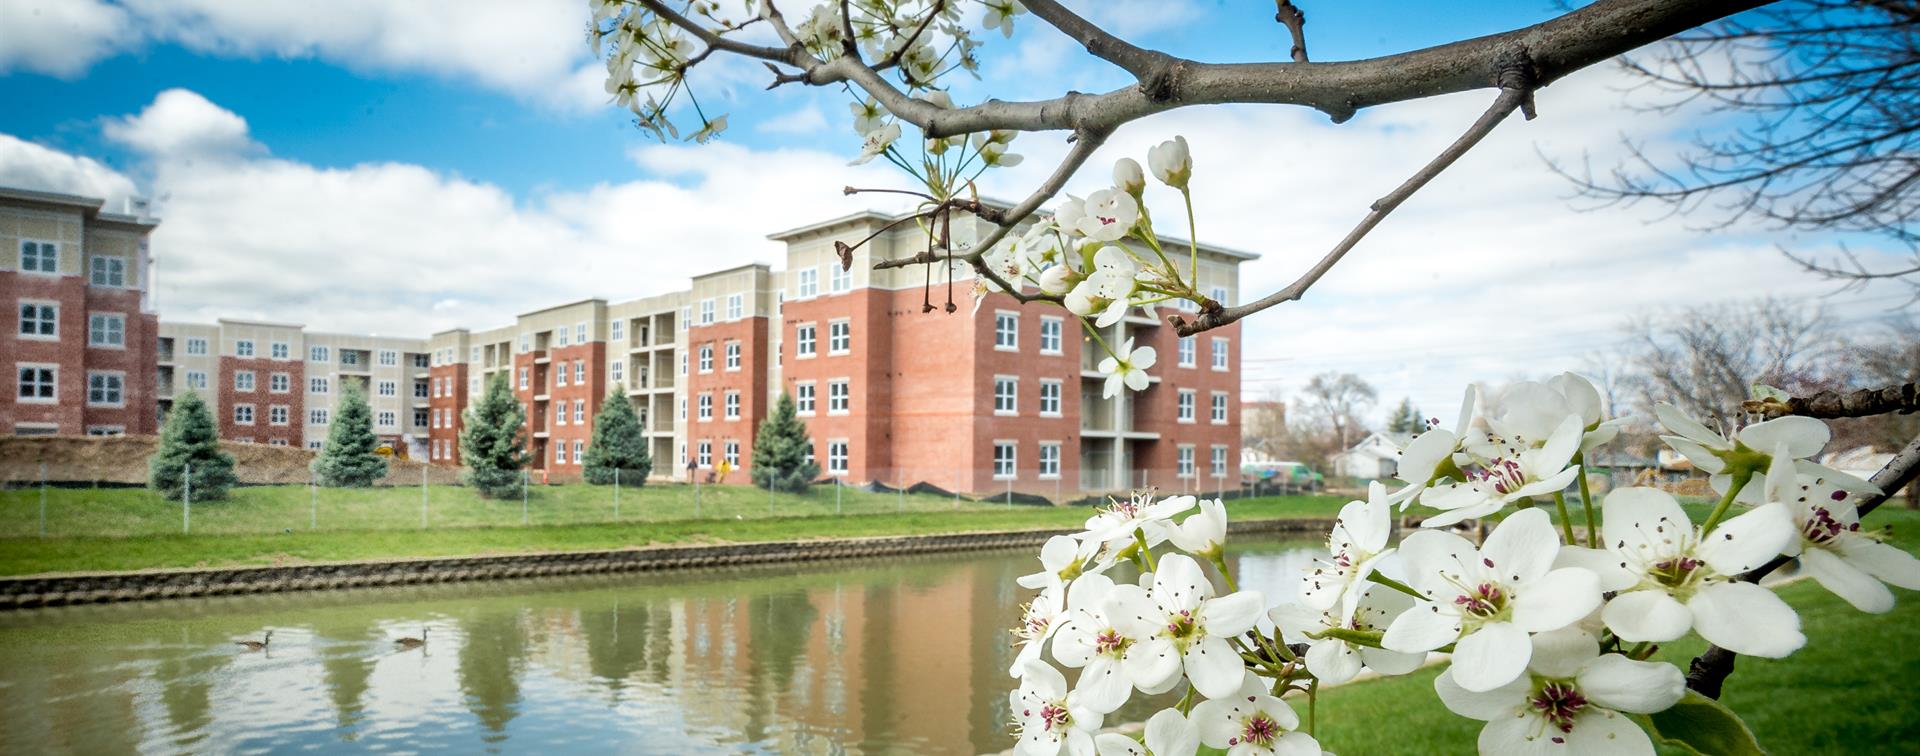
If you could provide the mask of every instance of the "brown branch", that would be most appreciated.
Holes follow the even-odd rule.
[[[1880,491],[1859,501],[1856,505],[1859,516],[1864,517],[1920,476],[1920,436],[1910,442],[1881,470],[1869,480]],[[1737,654],[1717,646],[1710,646],[1700,655],[1691,661],[1687,678],[1687,687],[1711,698],[1719,699],[1725,679],[1733,672]],[[1791,560],[1785,557],[1778,557],[1761,567],[1740,576],[1740,580],[1755,583]]]
[[[1790,415],[1798,415],[1822,419],[1871,416],[1891,413],[1908,414],[1920,411],[1920,386],[1911,382],[1874,389],[1862,389],[1850,392],[1824,391],[1805,397],[1791,397],[1784,401],[1772,398],[1742,402],[1742,410],[1748,413],[1762,415],[1769,419]]]
[[[1295,63],[1309,63],[1304,33],[1305,14],[1289,0],[1276,0],[1275,21],[1284,25],[1289,31],[1292,41],[1290,56]]]
[[[1531,97],[1531,89],[1521,82],[1514,82],[1514,86],[1504,89],[1490,108],[1477,119],[1467,131],[1418,172],[1394,190],[1371,205],[1370,212],[1328,253],[1302,276],[1284,288],[1256,301],[1234,307],[1223,307],[1210,301],[1213,306],[1191,321],[1177,314],[1169,318],[1177,333],[1186,336],[1226,325],[1284,302],[1298,300],[1391,212],[1467,152],[1515,110],[1525,108]]]

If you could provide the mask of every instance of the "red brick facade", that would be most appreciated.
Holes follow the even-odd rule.
[[[213,389],[219,396],[217,422],[222,438],[298,447],[303,446],[305,378],[304,363],[295,355],[281,361],[261,356],[257,351],[253,358],[221,355]],[[278,392],[273,390],[277,374],[284,377],[289,390]],[[241,375],[251,373],[251,390],[242,387]],[[251,422],[243,422],[243,411],[251,414]],[[262,351],[268,349],[268,344],[255,344]],[[275,422],[283,412],[285,422]]]
[[[68,435],[113,431],[135,434],[153,434],[158,428],[155,399],[158,331],[158,316],[140,310],[140,290],[91,286],[83,275],[57,275],[0,271],[0,300],[6,303],[5,314],[0,316],[9,380],[8,390],[0,393],[0,432],[45,431]],[[55,370],[56,395],[51,402],[23,399],[19,371],[27,367],[49,367]],[[22,334],[22,305],[50,304],[57,308],[57,332],[53,338],[35,338]],[[90,344],[90,319],[92,315],[120,316],[122,325],[119,345]],[[95,402],[89,393],[90,373],[120,378],[120,401]]]
[[[726,482],[750,482],[751,451],[754,434],[767,411],[768,379],[768,318],[748,317],[742,319],[690,327],[686,341],[690,361],[686,384],[688,411],[686,426],[689,457],[697,462],[702,442],[709,444],[709,467],[717,472],[732,443],[737,460]],[[730,367],[729,348],[738,349],[737,366]],[[709,403],[708,417],[702,420],[701,403],[704,396]],[[710,364],[703,370],[702,351],[709,355]]]
[[[459,430],[468,402],[468,364],[464,362],[432,366],[429,371],[430,390],[429,407],[429,457],[436,447],[442,454],[435,462],[457,465],[460,459],[459,442]]]
[[[608,391],[605,378],[606,342],[594,342],[550,349],[551,361],[548,366],[547,403],[549,407],[546,424],[532,427],[548,434],[545,452],[547,458],[545,467],[551,475],[576,476],[580,474],[585,448],[591,438],[591,423]],[[564,450],[564,460],[556,454]]]

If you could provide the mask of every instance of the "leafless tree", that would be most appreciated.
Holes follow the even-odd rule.
[[[1638,318],[1627,327],[1632,339],[1627,351],[1636,380],[1641,415],[1650,416],[1653,403],[1669,402],[1706,423],[1730,430],[1742,420],[1741,402],[1751,397],[1754,384],[1766,384],[1795,394],[1830,388],[1832,377],[1821,359],[1831,353],[1831,331],[1827,318],[1818,308],[1803,307],[1771,298],[1753,301],[1690,308],[1680,312]]]
[[[1307,418],[1328,428],[1337,450],[1348,449],[1357,429],[1365,425],[1358,415],[1377,401],[1377,393],[1372,386],[1354,374],[1329,371],[1314,376],[1303,390],[1299,404]]]
[[[1270,457],[1285,459],[1289,456],[1290,434],[1287,417],[1287,406],[1280,398],[1277,392],[1273,392],[1266,400],[1245,402],[1242,426],[1242,441],[1245,448]]]
[[[1732,119],[1729,128],[1708,131],[1677,157],[1653,156],[1631,143],[1626,163],[1598,176],[1590,168],[1573,178],[1584,195],[1611,203],[1657,202],[1714,230],[1749,218],[1783,229],[1871,235],[1892,242],[1911,256],[1898,262],[1869,261],[1844,245],[1833,255],[1782,250],[1807,270],[1857,286],[1873,279],[1900,279],[1920,292],[1920,233],[1912,227],[1920,204],[1920,3],[1915,0],[1791,0],[1725,18],[1622,60],[1653,94],[1649,108],[1658,113],[1699,105]]]

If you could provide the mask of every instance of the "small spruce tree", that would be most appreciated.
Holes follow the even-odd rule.
[[[1410,398],[1403,398],[1402,402],[1397,406],[1390,416],[1387,430],[1392,433],[1401,434],[1418,435],[1426,430],[1426,424],[1419,411],[1411,403]]]
[[[373,431],[371,411],[363,392],[354,381],[341,381],[343,393],[330,429],[327,442],[311,466],[319,485],[333,487],[367,487],[387,474],[388,461],[376,452],[379,442]]]
[[[588,483],[603,485],[614,483],[619,469],[619,483],[637,486],[643,484],[651,465],[647,442],[637,416],[619,384],[615,385],[595,416],[592,434],[584,459],[584,477]]]
[[[482,398],[468,410],[460,439],[462,459],[468,469],[466,481],[485,497],[502,498],[518,494],[523,486],[522,471],[531,462],[524,440],[526,412],[513,395],[504,373],[492,377]]]
[[[751,476],[754,484],[763,489],[787,492],[804,492],[820,473],[819,465],[807,458],[812,442],[805,425],[797,416],[794,403],[789,395],[782,393],[772,410],[760,425],[754,441]]]
[[[149,488],[169,500],[180,501],[186,491],[190,469],[191,495],[194,501],[225,499],[230,488],[237,483],[233,457],[220,449],[217,430],[210,412],[198,395],[190,390],[176,400],[168,414],[155,451],[149,460]]]

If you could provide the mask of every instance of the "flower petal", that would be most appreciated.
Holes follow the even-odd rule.
[[[1638,576],[1614,553],[1610,551],[1579,546],[1568,546],[1562,548],[1556,557],[1555,566],[1563,568],[1580,568],[1593,572],[1599,577],[1602,591],[1620,591],[1634,586],[1638,581]]]
[[[1749,425],[1738,432],[1738,438],[1740,442],[1753,449],[1772,452],[1776,447],[1785,446],[1788,456],[1795,459],[1807,458],[1819,453],[1831,438],[1831,431],[1825,422],[1816,418],[1794,415],[1790,415]]]
[[[1381,675],[1392,676],[1409,673],[1422,666],[1426,659],[1426,653],[1405,653],[1362,646],[1358,651],[1365,667]]]
[[[1671,432],[1702,445],[1720,447],[1729,446],[1723,436],[1684,414],[1675,406],[1665,403],[1658,403],[1655,407],[1655,413],[1662,426]]]
[[[1750,583],[1735,581],[1710,585],[1698,591],[1686,604],[1694,616],[1695,629],[1706,641],[1741,654],[1770,658],[1783,658],[1805,644],[1807,638],[1801,633],[1799,618],[1792,608],[1771,591]]]
[[[1538,633],[1532,636],[1533,653],[1528,665],[1529,672],[1542,677],[1562,679],[1574,677],[1576,673],[1599,655],[1599,645],[1595,637],[1576,625],[1552,631]]]
[[[1860,569],[1893,586],[1909,589],[1920,589],[1920,561],[1911,554],[1893,546],[1862,537],[1844,537],[1837,542],[1842,557]]]
[[[1103,655],[1094,657],[1081,673],[1076,685],[1076,690],[1079,694],[1078,702],[1092,710],[1104,714],[1113,712],[1126,702],[1134,689],[1131,679],[1123,670],[1120,662]]]
[[[1560,546],[1559,536],[1545,510],[1541,508],[1532,508],[1515,512],[1498,525],[1487,538],[1480,551],[1489,569],[1506,580],[1516,583],[1530,581],[1545,574],[1551,569]]]
[[[1677,529],[1691,529],[1691,522],[1677,501],[1665,491],[1646,487],[1626,487],[1611,491],[1602,502],[1602,534],[1605,541],[1604,548],[1631,555],[1641,548],[1649,548],[1659,545],[1666,535]]]
[[[1433,650],[1456,640],[1463,628],[1458,616],[1440,611],[1434,604],[1421,604],[1406,611],[1396,618],[1383,635],[1381,645],[1390,650],[1406,653],[1420,653]]]
[[[1455,668],[1442,672],[1434,681],[1435,692],[1447,709],[1460,716],[1486,721],[1510,717],[1519,708],[1524,706],[1531,681],[1520,677],[1507,684],[1490,691],[1476,692],[1462,688],[1454,678]]]
[[[1147,720],[1145,727],[1145,743],[1155,756],[1193,756],[1199,747],[1200,729],[1190,720],[1176,709],[1168,708],[1155,714]]]
[[[1169,613],[1197,610],[1204,601],[1212,597],[1214,588],[1194,559],[1182,554],[1169,554],[1159,559],[1153,583],[1152,598],[1164,610]]]
[[[1575,679],[1577,688],[1594,703],[1612,709],[1631,713],[1650,714],[1670,708],[1685,694],[1685,677],[1678,667],[1667,663],[1636,661],[1618,654],[1608,654],[1594,659],[1579,671]]]
[[[1201,607],[1197,616],[1209,635],[1222,636],[1238,636],[1253,628],[1257,622],[1264,604],[1263,596],[1258,591],[1243,590],[1206,601]]]
[[[1189,646],[1184,656],[1184,668],[1195,690],[1210,699],[1231,696],[1243,681],[1245,669],[1242,661],[1225,639],[1219,637],[1209,636]]]
[[[1410,585],[1425,596],[1437,600],[1450,600],[1462,590],[1445,576],[1459,574],[1462,569],[1461,558],[1476,558],[1477,551],[1472,544],[1459,536],[1441,531],[1423,530],[1408,535],[1402,540],[1399,550],[1401,561],[1406,566]]]
[[[1607,627],[1622,639],[1632,642],[1667,642],[1683,636],[1694,624],[1694,614],[1664,590],[1648,589],[1619,594],[1606,605],[1602,612],[1602,618]]]
[[[1541,632],[1565,627],[1587,616],[1600,606],[1602,599],[1598,576],[1588,570],[1577,568],[1563,568],[1553,570],[1537,579],[1515,587],[1512,605],[1512,621],[1527,632]]]
[[[1527,633],[1512,623],[1504,622],[1490,622],[1465,635],[1456,643],[1452,668],[1455,681],[1468,691],[1488,691],[1505,685],[1522,676],[1532,653],[1532,645]]]
[[[1726,464],[1714,449],[1695,442],[1684,437],[1667,435],[1660,438],[1666,443],[1701,470],[1710,474],[1717,474],[1726,469]]]
[[[1693,553],[1722,575],[1737,575],[1759,567],[1778,555],[1798,533],[1784,505],[1779,503],[1771,503],[1723,521],[1695,547]]]
[[[1331,685],[1349,681],[1361,671],[1362,662],[1357,652],[1346,642],[1333,639],[1320,639],[1309,646],[1306,656],[1308,670],[1323,683]]]
[[[1880,614],[1890,611],[1895,602],[1891,591],[1878,580],[1825,548],[1808,548],[1801,554],[1800,561],[1802,568],[1821,585],[1859,610],[1867,613]]]
[[[1132,738],[1116,733],[1103,733],[1095,736],[1094,740],[1098,756],[1148,756],[1148,748]]]
[[[1163,637],[1152,637],[1129,645],[1123,654],[1122,666],[1135,686],[1146,692],[1161,690],[1171,686],[1179,677],[1182,667],[1181,656],[1171,640]]]
[[[1627,717],[1603,708],[1592,708],[1575,719],[1573,730],[1565,735],[1565,748],[1557,748],[1552,751],[1600,756],[1641,756],[1655,752],[1650,738],[1642,728]],[[1541,743],[1541,751],[1548,752],[1544,744],[1552,741],[1549,736]]]

